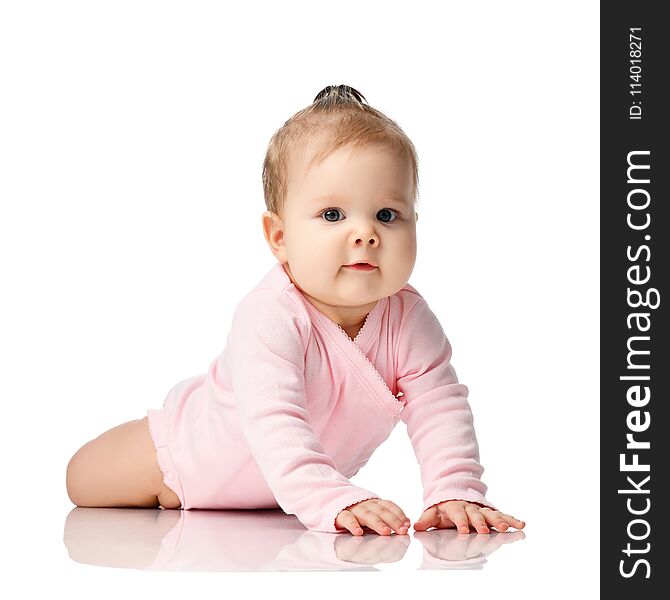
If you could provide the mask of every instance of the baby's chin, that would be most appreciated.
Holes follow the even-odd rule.
[[[328,291],[314,290],[313,294],[303,291],[312,298],[324,304],[335,307],[344,308],[358,308],[373,304],[382,299],[391,296],[399,291],[404,285],[399,288],[385,289],[381,287],[376,290],[341,290],[336,294],[331,287]]]
[[[319,277],[309,276],[305,273],[291,271],[289,266],[287,270],[294,285],[304,294],[313,299],[328,305],[346,308],[358,307],[373,303],[383,298],[391,296],[401,290],[406,284],[409,277],[395,277],[390,280],[388,274],[382,272],[376,273],[347,273],[340,270],[331,277]]]

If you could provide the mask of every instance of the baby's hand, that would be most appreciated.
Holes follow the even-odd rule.
[[[366,526],[382,535],[391,535],[391,528],[399,534],[407,534],[410,523],[401,509],[392,501],[377,499],[368,499],[355,504],[340,512],[335,521],[336,526],[347,529],[354,535],[364,535],[361,526]]]
[[[464,501],[456,500],[454,501],[446,501],[433,506],[426,510],[421,517],[414,525],[415,531],[424,531],[431,527],[435,527],[439,529],[457,528],[459,533],[470,533],[470,523],[478,533],[491,533],[488,525],[493,526],[500,532],[504,532],[511,526],[522,530],[526,523],[504,513]]]

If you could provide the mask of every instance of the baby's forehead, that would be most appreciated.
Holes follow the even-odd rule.
[[[352,160],[356,160],[356,155],[372,150],[393,152],[394,148],[391,144],[377,141],[357,144],[350,142],[338,144],[336,140],[330,139],[322,131],[306,137],[302,140],[294,143],[287,154],[287,182],[295,182],[305,178],[313,168],[325,161],[334,153],[340,150],[347,150],[351,152]]]

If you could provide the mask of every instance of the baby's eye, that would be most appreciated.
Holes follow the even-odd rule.
[[[338,221],[337,215],[340,211],[337,209],[328,209],[322,213],[322,215],[327,221],[334,222]],[[335,215],[335,218],[329,218],[330,217],[326,216],[330,214],[331,216]]]
[[[399,214],[396,210],[384,208],[378,212],[378,217],[382,222],[387,223],[391,222],[398,218]],[[389,216],[394,218],[388,218]]]

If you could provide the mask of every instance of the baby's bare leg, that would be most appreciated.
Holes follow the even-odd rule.
[[[66,478],[67,491],[72,503],[82,507],[118,507],[177,508],[181,506],[178,496],[164,483],[148,428],[147,417],[142,419],[126,422],[107,431],[95,439],[90,441],[77,451],[68,464]]]

